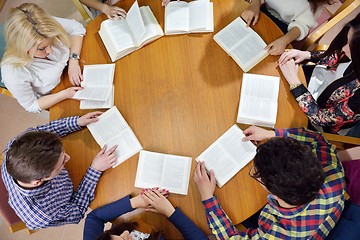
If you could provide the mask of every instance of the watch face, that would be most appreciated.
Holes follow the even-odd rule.
[[[70,58],[75,59],[79,59],[80,58],[78,54],[74,53],[73,52],[70,56]]]

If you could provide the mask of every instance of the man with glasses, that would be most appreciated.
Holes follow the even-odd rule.
[[[324,239],[334,227],[339,218],[344,207],[344,195],[345,187],[344,172],[336,154],[335,146],[329,144],[323,136],[305,129],[283,129],[267,130],[253,126],[244,131],[245,137],[242,141],[257,141],[268,140],[257,147],[257,153],[254,158],[254,164],[250,171],[249,175],[261,184],[269,192],[268,202],[262,210],[258,218],[257,226],[241,231],[236,229],[221,207],[214,194],[216,182],[212,169],[208,177],[204,163],[198,163],[194,175],[194,179],[197,185],[205,208],[209,226],[217,239]]]

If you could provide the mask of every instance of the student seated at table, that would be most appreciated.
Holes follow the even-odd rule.
[[[308,34],[310,28],[317,25],[316,19],[317,11],[321,5],[328,3],[332,3],[332,1],[326,0],[265,0],[265,4],[261,4],[261,0],[252,0],[249,7],[240,15],[244,19],[248,26],[257,24],[259,18],[260,10],[270,17],[274,22],[282,31],[285,35],[268,44],[266,48],[271,55],[279,55],[283,53],[287,45],[295,40],[298,41],[303,40]]]
[[[66,89],[57,93],[51,94],[51,92],[60,82],[60,78],[66,65],[68,65],[68,73],[71,83],[76,86],[79,86],[82,79],[81,70],[79,64],[79,55],[81,50],[83,37],[85,33],[84,27],[79,23],[74,20],[53,17],[46,13],[43,9],[32,3],[25,3],[11,10],[4,24],[4,30],[6,42],[6,50],[1,63],[2,80],[12,95],[16,98],[20,105],[30,112],[39,112],[52,106],[66,99],[71,98],[80,87],[72,87]]]
[[[114,225],[108,230],[104,232],[104,224],[128,212],[130,212],[138,208],[145,208],[145,211],[157,213],[161,214],[167,217],[170,222],[179,230],[185,239],[190,240],[206,240],[208,239],[204,234],[179,208],[175,208],[166,197],[168,195],[168,191],[164,190],[159,190],[157,187],[152,189],[146,189],[139,195],[133,198],[129,195],[114,202],[99,208],[91,212],[87,217],[85,223],[83,240],[88,240],[112,240],[116,239],[131,240],[138,240],[142,239],[155,240],[164,239],[159,231],[151,232],[146,233],[139,231],[139,227],[137,222],[131,222]]]
[[[214,194],[216,182],[214,172],[210,169],[210,178],[207,174],[204,163],[198,163],[193,177],[196,183],[204,205],[209,226],[217,239],[324,239],[339,219],[344,207],[344,200],[345,183],[343,169],[337,157],[335,147],[328,143],[323,136],[306,129],[281,129],[267,130],[253,126],[244,131],[245,136],[243,141],[256,141],[269,140],[257,147],[257,152],[254,158],[254,164],[248,175],[260,183],[269,193],[268,202],[261,211],[256,225],[243,231],[237,230],[223,210]]]
[[[8,143],[5,151],[1,169],[2,178],[9,195],[9,204],[29,229],[36,229],[62,225],[72,223],[78,223],[83,217],[89,205],[93,199],[96,186],[102,172],[114,165],[116,160],[116,146],[108,150],[104,147],[95,157],[84,176],[76,191],[73,188],[72,182],[67,171],[63,166],[70,160],[70,156],[65,153],[61,140],[61,138],[72,132],[77,131],[88,124],[96,121],[101,112],[92,112],[80,117],[70,117],[56,120],[44,125],[29,129]],[[89,161],[86,159],[75,159],[78,161]]]
[[[280,69],[290,85],[291,93],[295,98],[303,112],[307,115],[312,126],[319,131],[322,131],[357,137],[360,137],[360,53],[359,49],[360,41],[360,13],[344,27],[334,39],[327,50],[322,54],[315,52],[293,50],[283,53],[279,60]],[[309,80],[308,89],[301,83],[298,77],[298,64],[304,61],[310,61],[316,63],[315,67],[312,71],[306,71]]]
[[[121,0],[80,0],[81,3],[89,7],[91,12],[92,13],[94,17],[99,15],[100,13],[104,13],[110,19],[117,19],[126,18],[126,11],[120,7],[114,6],[113,5],[119,1]]]

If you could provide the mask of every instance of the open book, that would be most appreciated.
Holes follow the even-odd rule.
[[[84,89],[77,91],[73,97],[73,98],[78,99],[84,100],[99,101],[105,102],[111,100],[111,95],[113,91],[113,83],[115,67],[115,64],[99,64],[95,65],[84,65],[83,76],[84,80],[81,83],[81,85]]]
[[[268,56],[268,52],[264,49],[267,45],[258,34],[249,27],[246,27],[246,23],[238,16],[236,19],[220,31],[213,37],[216,42],[222,47],[224,51],[230,55],[241,68],[245,72],[249,71],[252,68],[266,57]]]
[[[242,83],[239,106],[237,118],[237,123],[242,123],[255,125],[267,127],[274,127],[276,122],[278,102],[278,97],[280,81],[279,77],[270,76],[254,74],[248,74],[244,73]]]
[[[164,35],[163,31],[152,12],[149,6],[142,6],[140,9],[136,0],[127,13],[126,19],[114,20],[109,19],[102,22],[99,31],[100,36],[113,62],[125,56],[147,44],[159,38]]]
[[[245,136],[242,131],[237,125],[234,125],[228,130],[202,153],[196,159],[196,161],[201,161],[205,162],[205,166],[208,171],[212,169],[214,172],[217,184],[220,188],[226,183],[239,171],[245,166],[253,159],[256,154],[256,146],[249,141],[243,143],[242,138]]]
[[[112,91],[110,94],[110,95],[107,100],[103,101],[91,100],[81,100],[80,103],[80,109],[84,110],[87,109],[95,109],[112,108],[110,107],[114,106],[114,86],[112,86]]]
[[[177,34],[181,34],[201,32],[213,32],[214,30],[213,3],[208,0],[198,0],[189,2],[180,1],[174,1],[169,3],[165,8],[165,35]]]
[[[186,157],[173,155],[158,153],[146,151],[142,150],[140,153],[138,165],[135,182],[135,187],[142,188],[148,188],[157,187],[167,189],[171,192],[179,194],[187,195],[188,189],[192,158]]]
[[[118,145],[116,152],[117,156],[117,163],[112,167],[115,167],[123,162],[141,150],[142,150],[142,147],[134,133],[121,114],[115,106],[110,109],[98,117],[100,119],[96,122],[92,123],[87,126],[92,135],[98,144],[102,147],[107,144],[107,149],[109,149],[115,145]]]

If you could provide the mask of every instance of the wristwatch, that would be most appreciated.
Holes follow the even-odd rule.
[[[70,52],[69,59],[78,60],[80,59],[80,55],[76,53],[71,53]]]

